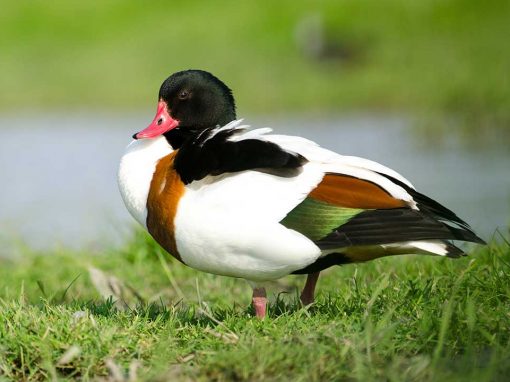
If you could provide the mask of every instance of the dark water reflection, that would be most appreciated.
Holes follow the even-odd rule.
[[[140,130],[150,119],[151,115],[131,115],[117,116],[94,114],[76,114],[0,118],[0,240],[4,243],[19,240],[35,248],[52,248],[59,244],[76,248],[118,244],[133,223],[124,208],[117,189],[116,176],[118,161],[133,132]],[[473,149],[462,144],[454,137],[426,140],[416,136],[404,118],[362,116],[358,117],[323,119],[274,119],[262,117],[245,120],[258,128],[269,124],[279,133],[302,135],[342,154],[362,156],[382,163],[402,173],[421,191],[450,207],[489,240],[497,227],[504,230],[510,220],[510,153],[507,142],[498,142]],[[11,246],[2,245],[0,255],[6,255]]]

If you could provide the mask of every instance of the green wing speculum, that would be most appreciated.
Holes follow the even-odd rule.
[[[317,241],[323,238],[358,214],[365,210],[359,209],[336,206],[326,202],[321,201],[308,197],[287,214],[287,215],[280,223],[286,227],[301,233],[313,241]]]

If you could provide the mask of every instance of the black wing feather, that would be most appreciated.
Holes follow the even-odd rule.
[[[333,231],[325,237],[316,242],[321,249],[329,249],[359,245],[377,245],[408,241],[441,239],[446,240],[459,240],[480,243],[485,243],[469,229],[453,227],[420,211],[407,208],[397,208],[395,209],[384,209],[368,210],[360,213]]]
[[[457,216],[454,212],[427,196],[419,192],[397,179],[389,175],[382,173],[377,173],[382,176],[383,176],[404,189],[407,193],[411,195],[416,203],[418,208],[422,211],[439,219],[457,224],[468,230],[472,230],[469,224]]]
[[[287,151],[276,144],[271,142],[257,139],[249,139],[234,141],[227,139],[240,132],[234,129],[225,129],[214,134],[214,129],[210,129],[199,134],[195,139],[186,141],[181,147],[176,157],[174,166],[185,184],[202,179],[208,175],[217,175],[248,170],[255,170],[269,173],[279,176],[285,176],[289,177],[299,175],[302,166],[308,161],[299,154]]]

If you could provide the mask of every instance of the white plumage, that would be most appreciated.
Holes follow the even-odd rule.
[[[280,177],[262,172],[251,170],[206,177],[201,180],[190,183],[180,201],[175,220],[175,230],[176,244],[183,261],[190,266],[203,271],[229,276],[240,277],[255,281],[275,279],[307,266],[329,251],[322,252],[311,240],[299,233],[281,225],[280,221],[308,195],[320,182],[326,173],[343,174],[366,180],[378,185],[396,198],[406,201],[413,208],[417,208],[413,198],[401,187],[379,173],[386,174],[410,186],[409,181],[391,169],[369,160],[350,156],[343,156],[322,148],[312,141],[299,137],[269,134],[270,128],[251,130],[239,120],[218,128],[209,135],[208,140],[221,131],[232,129],[239,130],[230,139],[237,141],[245,139],[257,139],[270,141],[277,144],[286,150],[301,154],[308,160],[300,174],[294,177]],[[146,227],[147,210],[146,206],[150,183],[158,160],[173,151],[163,136],[154,139],[133,141],[122,158],[119,173],[119,186],[128,210],[139,223]],[[445,246],[437,241],[418,241],[379,246],[383,249],[400,247],[404,251],[445,255]]]

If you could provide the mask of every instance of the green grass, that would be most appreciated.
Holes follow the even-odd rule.
[[[11,260],[0,260],[0,380],[106,380],[109,374],[128,376],[130,366],[141,380],[241,380],[258,381],[363,380],[419,381],[454,380],[503,380],[510,372],[510,245],[496,244],[473,251],[469,257],[458,260],[414,256],[384,259],[365,264],[339,267],[326,272],[320,280],[317,303],[309,308],[302,308],[297,301],[296,286],[302,285],[302,278],[290,277],[270,286],[271,300],[268,319],[260,321],[252,317],[249,288],[244,281],[198,273],[172,260],[166,270],[162,267],[164,254],[145,234],[137,233],[131,243],[123,249],[98,254],[61,252],[33,253]],[[124,302],[102,299],[91,282],[88,269],[92,266],[117,279],[109,282],[123,297]]]
[[[401,112],[422,116],[459,117],[461,126],[510,128],[510,51],[507,47],[510,33],[510,5],[509,1],[433,0],[414,1],[396,0],[295,1],[285,0],[274,2],[191,1],[170,3],[163,1],[144,2],[112,0],[93,2],[39,1],[2,2],[0,18],[0,89],[0,108],[4,110],[75,109],[92,108],[112,110],[154,108],[158,88],[164,78],[174,71],[190,68],[210,70],[228,83],[237,95],[240,113],[325,113],[363,110]],[[314,15],[322,16],[327,45],[339,47],[345,59],[315,59],[305,56],[295,41],[296,25]]]

